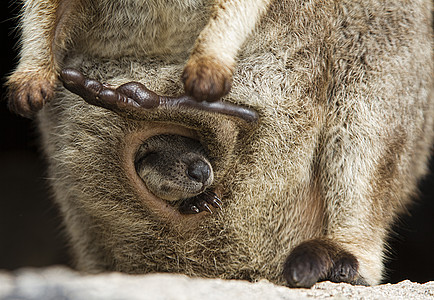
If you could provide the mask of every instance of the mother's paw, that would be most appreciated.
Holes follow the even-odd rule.
[[[52,99],[54,95],[55,83],[55,75],[51,76],[43,72],[16,72],[8,79],[8,106],[10,110],[24,117],[31,118],[43,107],[45,103]]]
[[[345,282],[357,284],[365,282],[359,276],[358,272],[359,264],[357,258],[352,254],[345,250],[336,243],[325,239],[316,239],[301,243],[301,244],[293,249],[285,262],[283,273],[285,279],[290,287],[298,287],[309,288],[319,281],[328,280],[335,282]]]
[[[225,63],[210,56],[198,56],[193,54],[185,67],[182,77],[186,94],[191,96],[198,101],[205,101],[212,102],[217,100],[228,93],[229,93],[231,87],[233,68],[225,64]]]

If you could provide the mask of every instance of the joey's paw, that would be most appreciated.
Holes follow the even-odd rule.
[[[230,92],[232,80],[233,68],[214,58],[205,56],[205,57],[196,58],[192,57],[188,62],[184,70],[182,77],[184,84],[185,93],[200,101],[204,101],[213,102]]]
[[[356,257],[347,251],[341,248],[339,245],[328,240],[317,239],[305,242],[293,249],[285,262],[283,273],[285,279],[290,287],[298,287],[309,288],[319,281],[326,280],[337,282],[345,282],[357,284],[358,272],[358,261]]]
[[[24,117],[31,118],[43,107],[45,103],[52,99],[54,95],[55,84],[54,75],[52,79],[47,79],[45,74],[40,74],[36,72],[17,72],[12,75],[8,81],[8,106],[10,110]]]
[[[222,206],[222,202],[214,192],[205,192],[192,198],[187,199],[182,202],[178,210],[183,214],[196,214],[204,211],[208,212],[212,214],[213,212],[212,207],[220,210]]]

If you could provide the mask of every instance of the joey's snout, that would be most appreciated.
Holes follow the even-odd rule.
[[[187,174],[192,180],[203,183],[206,183],[212,174],[212,170],[210,165],[205,161],[201,159],[198,159],[187,166]]]
[[[173,201],[190,198],[202,193],[213,183],[214,178],[212,166],[201,143],[194,139],[176,135],[158,135],[148,139],[142,144],[137,153],[135,161],[136,170],[138,174],[142,179],[151,193],[164,200]]]

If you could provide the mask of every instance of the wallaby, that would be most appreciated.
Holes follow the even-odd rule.
[[[78,268],[87,272],[120,271],[131,273],[174,272],[195,276],[256,280],[263,278],[293,287],[309,287],[321,279],[371,285],[382,281],[387,234],[399,214],[405,212],[417,192],[417,183],[425,173],[433,139],[433,110],[432,1],[298,1],[208,1],[204,0],[46,1],[24,1],[22,56],[16,72],[10,78],[11,108],[26,117],[39,110],[48,98],[53,98],[37,115],[55,198],[63,214]],[[177,201],[160,194],[161,187],[151,187],[140,167],[140,152],[163,135],[164,143],[193,152],[196,144],[205,150],[206,166],[214,175],[204,190],[196,189],[200,200],[190,195],[176,196]],[[66,88],[54,88],[59,73]]]

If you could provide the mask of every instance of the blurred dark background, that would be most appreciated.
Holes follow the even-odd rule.
[[[38,135],[35,125],[32,121],[14,115],[7,111],[5,100],[6,96],[4,86],[5,76],[10,73],[17,61],[17,44],[16,17],[19,11],[17,2],[0,1],[1,21],[0,25],[1,33],[2,55],[0,60],[1,72],[0,135],[0,269],[11,270],[26,266],[40,267],[55,264],[67,264],[71,261],[68,256],[67,243],[62,231],[61,220],[56,206],[52,204],[49,190],[47,186],[45,167],[38,142]],[[423,283],[434,279],[434,164],[432,159],[431,164],[431,174],[420,184],[421,196],[411,210],[411,216],[404,216],[399,225],[394,228],[396,233],[390,240],[390,258],[386,266],[389,274],[387,282],[396,282],[406,279]]]

